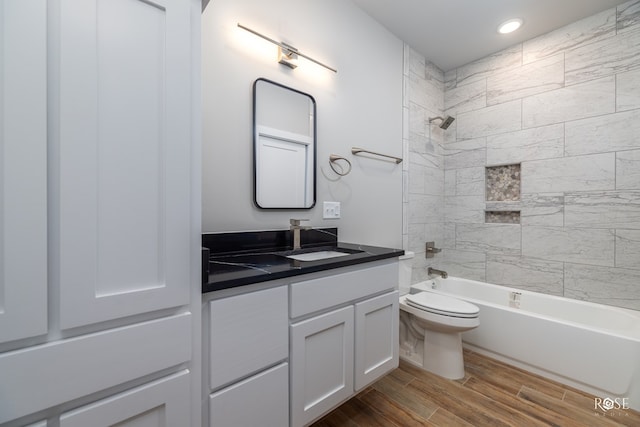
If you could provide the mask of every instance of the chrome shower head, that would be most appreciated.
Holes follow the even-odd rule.
[[[440,128],[446,130],[452,123],[455,119],[454,117],[450,116],[443,117],[439,116],[431,118],[429,118],[429,123],[433,122],[435,120],[441,120],[441,122],[439,126]]]

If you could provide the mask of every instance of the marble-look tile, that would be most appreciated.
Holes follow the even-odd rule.
[[[434,80],[439,82],[443,84],[442,88],[444,91],[445,76],[443,71],[430,61],[425,61],[425,78],[429,80]]]
[[[449,127],[447,130],[443,130],[436,128],[440,133],[443,137],[442,140],[444,144],[456,142],[458,141],[457,132],[458,125],[459,121],[455,120]],[[450,111],[445,111],[444,115],[451,115]]]
[[[542,293],[562,296],[563,292],[563,263],[555,261],[548,261],[518,256],[488,254],[487,259],[486,270],[487,282]]]
[[[412,48],[408,45],[404,45],[406,46],[405,50],[408,63],[408,69],[410,74],[413,74],[417,77],[424,78],[426,77],[425,70],[425,66],[426,60],[424,56]]]
[[[533,193],[531,194],[523,194],[521,202],[521,224],[524,226],[555,226],[562,227],[564,224],[564,193]]]
[[[466,112],[458,115],[457,139],[469,139],[510,132],[522,129],[522,100],[515,100],[508,102],[477,110]]]
[[[542,193],[572,191],[609,190],[615,189],[615,153],[604,153],[591,155],[534,161],[522,163],[522,193]]]
[[[445,90],[449,90],[455,88],[457,85],[457,69],[453,69],[444,73],[444,76]]]
[[[410,133],[409,138],[409,158],[411,162],[421,165],[428,165],[434,167],[440,167],[442,164],[442,155],[439,153],[440,149],[438,144],[427,136]]]
[[[519,67],[522,63],[522,45],[518,44],[463,66],[457,68],[457,86],[465,85],[485,78],[497,72]]]
[[[408,190],[409,194],[425,194],[425,173],[423,167],[411,167],[409,171],[409,175]],[[416,164],[412,166],[417,166]]]
[[[523,99],[522,114],[523,128],[529,128],[581,119],[615,112],[615,77],[611,76],[531,96]]]
[[[623,228],[640,230],[640,189],[635,191],[630,190],[624,191],[594,192],[565,193],[565,227],[594,228]]]
[[[616,189],[640,189],[640,150],[633,150],[629,151],[616,152]]]
[[[457,169],[446,170],[444,176],[444,192],[445,196],[456,196],[456,187]]]
[[[640,270],[617,268],[611,268],[583,265],[578,265],[567,263],[565,267],[565,297],[589,301],[604,304],[617,306],[636,310],[640,310],[640,274]]]
[[[408,91],[409,101],[423,107],[429,111],[442,111],[444,104],[444,88],[443,83],[435,80],[428,80],[423,78],[419,78],[413,74],[410,74],[409,79]]]
[[[426,224],[408,224],[408,236],[409,236],[407,249],[415,253],[424,252],[425,250],[423,241],[424,241],[425,234]]]
[[[564,153],[564,124],[557,124],[546,126],[487,137],[487,165],[496,165],[518,163],[525,161],[563,157]]]
[[[447,221],[458,223],[484,223],[484,199],[482,195],[476,195],[474,196],[449,196],[445,198],[445,207],[444,214]]]
[[[576,48],[565,53],[565,84],[570,85],[627,71],[640,65],[640,31],[630,31],[619,34],[612,38]]]
[[[473,168],[464,168],[455,170],[455,194],[459,196],[479,196],[484,199],[485,167],[475,167]]]
[[[409,224],[422,224],[432,222],[443,221],[443,214],[444,210],[443,205],[443,196],[432,196],[409,194]]]
[[[413,134],[422,135],[422,136],[426,135],[426,120],[427,114],[425,108],[413,102],[409,102],[409,132]]]
[[[565,123],[565,155],[572,156],[584,154],[599,153],[636,149],[640,149],[640,114],[640,110],[633,110],[571,122]]]
[[[444,193],[444,171],[440,168],[428,167],[423,168],[424,174],[424,194],[438,196],[442,196]]]
[[[444,108],[448,113],[455,116],[462,113],[486,107],[487,105],[486,99],[487,89],[486,78],[469,84],[456,87],[445,91],[444,96]]]
[[[486,157],[486,138],[475,139],[444,144],[443,149],[445,170],[473,167],[480,167],[485,165]]]
[[[557,55],[526,64],[521,67],[511,70],[507,73],[499,73],[492,75],[487,78],[486,99],[487,105],[493,105],[533,95],[551,90],[560,88],[564,86],[564,54],[557,54]]]
[[[620,267],[636,269],[640,269],[640,230],[635,230],[617,229],[615,233],[616,235],[616,244],[615,261],[616,267]]]
[[[616,10],[613,8],[581,20],[543,35],[523,43],[523,63],[529,63],[559,53],[563,52],[574,47],[615,36],[616,22]]]
[[[437,264],[432,262],[432,267],[446,271],[451,276],[486,282],[485,267],[486,254],[482,252],[478,252],[450,249],[443,249],[443,259]]]
[[[613,230],[605,229],[589,229],[533,226],[522,226],[522,256],[538,258],[547,260],[579,263],[606,266],[614,266],[614,235]]]
[[[622,111],[640,108],[640,68],[632,71],[621,73],[616,75],[616,107],[617,111]]]
[[[444,235],[444,239],[442,244],[442,248],[455,249],[455,241],[456,235],[455,237],[456,224],[451,222],[446,222],[443,229]]]
[[[521,226],[509,224],[464,224],[458,223],[456,226],[456,248],[460,250],[467,250],[491,253],[520,254],[521,246]]]
[[[522,205],[521,201],[485,201],[485,211],[519,211],[522,209]]]
[[[617,30],[618,34],[638,29],[640,26],[640,0],[632,0],[617,7]]]

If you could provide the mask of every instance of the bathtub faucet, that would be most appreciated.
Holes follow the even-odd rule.
[[[448,273],[446,271],[440,270],[434,268],[428,267],[428,275],[433,275],[431,274],[439,275],[444,279],[446,279],[448,277]]]

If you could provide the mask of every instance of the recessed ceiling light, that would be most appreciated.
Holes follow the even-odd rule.
[[[523,22],[523,20],[519,18],[514,18],[516,19],[511,19],[506,21],[499,25],[498,30],[499,33],[504,34],[510,33],[516,30],[522,26]]]

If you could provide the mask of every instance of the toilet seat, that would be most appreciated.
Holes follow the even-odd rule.
[[[406,302],[408,305],[421,310],[440,315],[463,318],[477,318],[479,315],[479,308],[471,303],[451,297],[426,291],[415,294],[410,294],[406,296]]]

